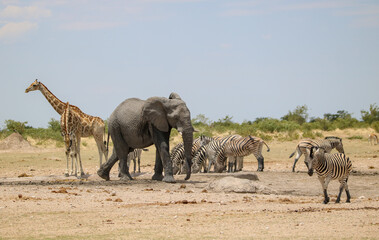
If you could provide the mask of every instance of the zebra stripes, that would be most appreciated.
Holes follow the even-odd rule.
[[[294,173],[296,164],[300,157],[304,154],[305,156],[305,164],[307,159],[306,149],[309,149],[313,147],[320,147],[324,148],[327,153],[331,152],[334,147],[337,151],[341,153],[344,153],[344,147],[343,149],[342,139],[338,137],[331,136],[329,137],[324,137],[326,138],[321,140],[305,139],[301,140],[296,147],[295,151],[288,157],[290,158],[296,154],[293,165],[292,170]]]
[[[233,139],[242,137],[239,135],[228,135],[230,136],[222,137],[216,137],[206,146],[206,150],[208,158],[208,166],[207,171],[210,171],[212,164],[215,164],[217,159],[220,162],[226,163],[226,156],[224,156],[224,152],[223,150],[225,143]],[[225,166],[221,169],[223,170],[218,170],[219,172],[221,171],[222,172],[225,167]]]
[[[326,204],[330,201],[327,193],[327,189],[329,182],[333,179],[338,179],[340,183],[339,193],[335,203],[340,203],[341,193],[345,189],[347,197],[346,202],[350,202],[350,194],[347,183],[349,175],[352,169],[352,164],[350,160],[346,155],[342,153],[330,154],[323,148],[312,147],[309,151],[309,149],[306,150],[310,157],[307,159],[308,173],[311,177],[313,174],[313,169],[317,171],[318,178],[323,188],[324,194],[324,204]]]
[[[173,174],[180,174],[186,172],[187,165],[185,160],[184,147],[183,143],[180,143],[175,146],[171,152],[170,156],[172,160],[173,166]],[[201,146],[202,146],[209,143],[213,139],[209,137],[201,135],[198,139],[197,137],[193,142],[192,151],[192,157],[194,156]]]
[[[132,153],[131,151],[128,155],[127,160],[127,164],[130,169],[130,164],[132,159],[133,160],[134,166],[134,174],[136,171],[136,161],[138,158],[138,173],[140,173],[140,162],[142,151],[148,151],[148,149],[134,149]]]
[[[234,167],[234,172],[236,169],[237,157],[243,157],[252,154],[257,158],[258,162],[258,167],[257,171],[263,171],[264,167],[264,158],[262,152],[263,144],[265,144],[267,148],[267,151],[271,151],[269,147],[261,138],[249,136],[243,138],[241,137],[232,139],[225,143],[224,147],[219,153],[219,155],[223,155],[223,157],[227,157],[229,160],[228,168],[228,172],[232,172]],[[225,159],[218,157],[215,166],[215,171],[221,172],[221,166],[225,163],[221,162]],[[223,151],[223,153],[220,152]]]
[[[204,172],[207,172],[206,163],[207,156],[206,145],[202,145],[196,153],[192,160],[193,165],[192,163],[191,172],[193,173],[197,173],[201,171],[201,168],[203,168]]]

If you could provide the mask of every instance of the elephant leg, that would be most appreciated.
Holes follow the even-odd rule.
[[[162,181],[171,183],[175,183],[175,180],[173,176],[173,172],[172,161],[170,157],[169,150],[169,143],[170,131],[168,132],[162,132],[157,129],[153,126],[153,141],[156,147],[157,151],[156,159],[155,172],[153,176],[153,180],[159,180],[161,177],[163,169],[164,169],[164,176],[162,180]]]
[[[110,171],[113,166],[119,159],[115,151],[115,149],[114,148],[111,157],[103,164],[97,172],[98,175],[102,178],[108,181],[110,179],[109,176]]]
[[[163,165],[161,160],[160,155],[158,148],[156,148],[156,157],[155,161],[154,174],[152,178],[154,180],[162,181],[163,177]]]
[[[119,158],[120,170],[119,175],[120,173],[120,180],[133,180],[133,179],[130,174],[129,169],[127,155],[126,156],[122,154],[121,155]]]

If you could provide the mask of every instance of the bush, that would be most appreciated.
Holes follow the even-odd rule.
[[[43,141],[51,139],[52,140],[54,140],[58,142],[63,142],[63,138],[61,135],[60,131],[53,131],[52,129],[48,128],[47,129],[41,128],[30,128],[32,129],[27,129],[24,134],[38,140],[43,140]]]
[[[370,104],[370,106],[369,111],[362,110],[361,113],[363,121],[368,123],[371,124],[376,121],[379,121],[379,107],[374,103],[375,104]]]
[[[5,120],[6,128],[7,131],[12,132],[16,132],[22,135],[24,134],[26,127],[27,122],[20,122],[12,120]]]
[[[54,118],[50,118],[52,119],[48,122],[48,128],[52,130],[53,131],[60,132],[61,130],[60,121],[54,119]]]
[[[308,115],[307,110],[308,112],[308,107],[305,105],[301,106],[297,106],[295,110],[293,112],[289,111],[289,113],[281,118],[283,120],[295,122],[301,125],[307,121]]]
[[[379,132],[379,121],[376,121],[372,123],[371,126],[378,134]]]

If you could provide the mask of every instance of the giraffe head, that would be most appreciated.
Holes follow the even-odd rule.
[[[40,90],[41,82],[40,82],[36,79],[25,91],[25,93],[27,93],[31,91],[33,91]]]

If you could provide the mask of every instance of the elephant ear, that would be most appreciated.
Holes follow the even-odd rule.
[[[167,119],[167,114],[165,109],[163,103],[162,104],[163,99],[158,97],[153,97],[148,99],[147,99],[143,109],[142,112],[142,116],[144,121],[148,122],[155,126],[158,130],[165,132],[169,132],[169,125]]]
[[[181,98],[177,93],[173,92],[169,95],[169,99],[176,99],[181,100]]]

